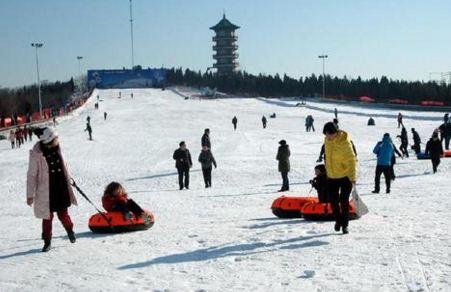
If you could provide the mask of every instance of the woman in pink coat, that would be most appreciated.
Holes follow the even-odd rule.
[[[58,135],[53,129],[47,127],[40,129],[36,129],[35,132],[39,139],[30,152],[29,165],[27,176],[27,204],[30,206],[34,205],[34,213],[37,218],[42,219],[42,238],[44,242],[43,252],[49,251],[51,246],[53,213],[56,212],[59,219],[66,230],[69,238],[72,243],[76,241],[73,229],[73,224],[67,210],[69,206],[77,204],[70,182],[70,176],[59,146]]]

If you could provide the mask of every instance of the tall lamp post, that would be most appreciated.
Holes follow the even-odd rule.
[[[36,59],[37,77],[38,87],[39,105],[39,111],[41,119],[42,119],[43,116],[42,112],[42,108],[41,91],[41,87],[39,71],[38,51],[38,48],[41,48],[43,45],[43,43],[31,43],[31,46],[35,48],[36,55]]]
[[[323,55],[318,56],[318,58],[322,59],[323,73],[323,79],[322,77],[323,85],[323,89],[322,87],[323,91],[323,98],[325,98],[325,59],[328,58],[328,55],[323,54]]]
[[[130,21],[131,39],[131,54],[132,68],[131,68],[133,71],[134,63],[134,48],[133,31],[133,25],[132,8],[132,0],[129,0],[130,4]]]
[[[80,77],[81,75],[81,61],[83,58],[83,56],[77,56],[78,64],[78,71]]]

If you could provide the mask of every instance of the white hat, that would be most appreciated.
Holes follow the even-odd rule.
[[[49,143],[54,139],[58,137],[58,133],[54,130],[51,128],[47,127],[43,129],[43,131],[42,135],[39,136],[40,141],[44,143],[44,144],[48,144]]]

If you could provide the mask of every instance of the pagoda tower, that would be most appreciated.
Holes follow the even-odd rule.
[[[214,31],[215,35],[212,40],[216,43],[212,46],[215,53],[213,57],[217,62],[212,66],[217,69],[217,73],[220,75],[228,75],[232,74],[237,70],[238,66],[238,52],[237,54],[238,45],[236,44],[237,38],[235,31],[240,27],[231,23],[226,17],[223,13],[223,18],[214,26],[209,28]]]

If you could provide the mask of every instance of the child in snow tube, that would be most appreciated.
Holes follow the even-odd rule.
[[[320,164],[314,167],[314,169],[316,177],[310,181],[311,186],[316,189],[318,194],[318,199],[320,203],[327,203],[329,202],[328,195],[327,176],[326,169],[324,164]]]
[[[138,218],[144,215],[146,215],[143,209],[131,199],[128,198],[125,188],[121,184],[117,182],[112,182],[106,186],[102,200],[102,204],[104,209],[108,212],[112,212],[116,211],[120,212],[124,215],[124,219],[128,220],[132,219],[134,214]]]

